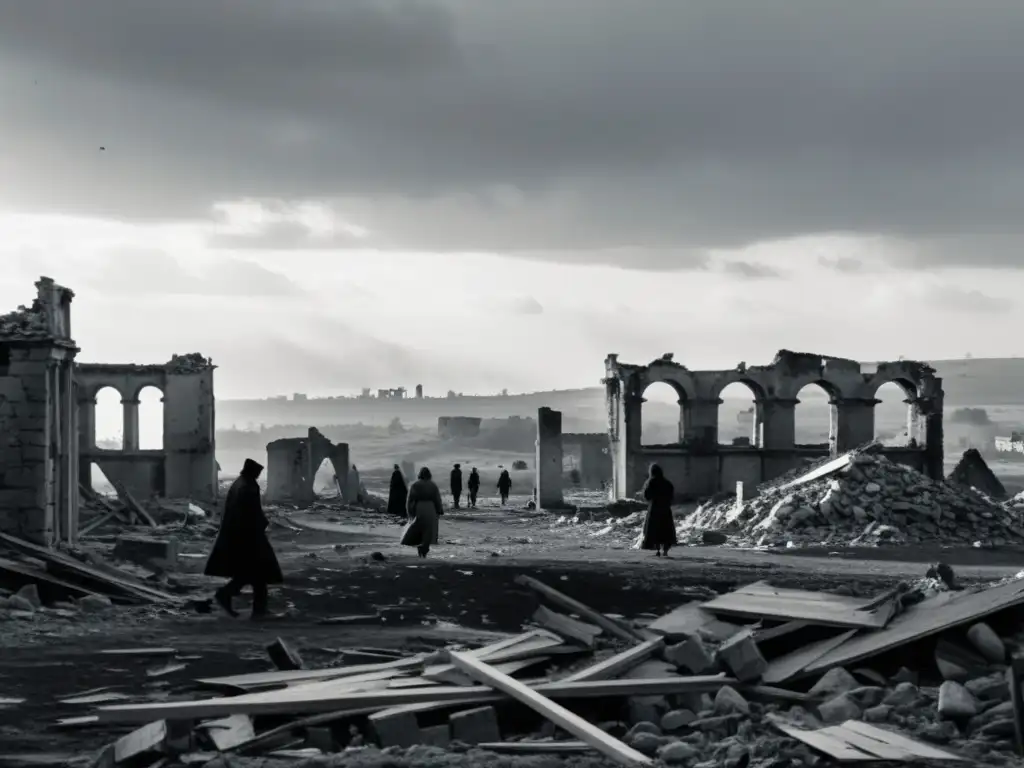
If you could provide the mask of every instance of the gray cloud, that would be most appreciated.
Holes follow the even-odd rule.
[[[214,201],[251,197],[324,200],[373,233],[374,247],[505,251],[550,260],[592,260],[645,269],[679,269],[684,254],[809,233],[837,231],[883,235],[923,243],[917,265],[1019,264],[972,247],[995,233],[1017,233],[1024,208],[1024,61],[1024,5],[992,1],[910,0],[894,5],[789,0],[784,9],[748,0],[712,4],[560,0],[559,17],[588,20],[552,33],[550,5],[536,0],[492,4],[466,0],[370,1],[272,0],[94,0],[87,2],[0,0],[0,71],[7,151],[0,159],[0,204],[145,219],[207,217]],[[966,247],[936,254],[936,240],[955,235]]]
[[[1002,314],[1011,310],[1015,303],[1009,298],[992,296],[976,289],[961,288],[953,285],[940,285],[930,290],[927,296],[927,302],[941,309],[967,313]]]
[[[317,234],[310,228],[300,222],[290,221],[278,221],[267,225],[253,232],[235,233],[223,232],[213,233],[208,239],[208,244],[216,248],[240,250],[248,249],[259,250],[333,250],[357,246],[360,242],[358,238],[349,233],[343,232],[326,235]]]
[[[192,273],[171,255],[155,249],[119,249],[106,255],[85,275],[84,286],[113,295],[161,294],[165,295],[246,296],[283,297],[301,295],[305,291],[286,276],[258,264],[241,259],[220,257],[208,263],[198,275]]]
[[[828,269],[843,273],[852,274],[860,273],[865,270],[865,266],[862,260],[852,257],[847,257],[843,256],[835,257],[819,256],[818,263],[822,266]]]
[[[722,271],[726,273],[748,279],[769,279],[782,277],[783,273],[779,270],[768,265],[740,260],[730,260],[722,262],[721,267]]]

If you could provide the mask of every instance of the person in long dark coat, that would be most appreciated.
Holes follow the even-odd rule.
[[[481,482],[477,469],[473,467],[468,478],[467,484],[469,507],[475,509],[477,506],[477,498]]]
[[[409,521],[400,543],[405,546],[415,546],[420,557],[426,558],[431,546],[438,543],[439,518],[443,513],[443,503],[439,489],[432,479],[430,470],[424,466],[418,473],[418,478],[409,489],[407,505]]]
[[[238,616],[231,603],[245,585],[251,585],[253,593],[252,619],[268,616],[268,585],[283,583],[283,575],[277,558],[266,534],[269,522],[262,509],[260,489],[257,480],[264,467],[251,459],[246,459],[242,471],[227,493],[220,529],[204,569],[205,575],[229,578],[229,582],[215,592],[215,600],[231,616]]]
[[[460,506],[460,498],[462,493],[463,487],[462,470],[461,472],[460,464],[456,463],[450,473],[450,488],[453,499],[453,508],[458,509]]]
[[[645,518],[642,535],[641,548],[647,550],[655,550],[657,556],[667,556],[670,548],[678,543],[671,505],[674,497],[674,486],[664,475],[660,465],[652,464],[649,471],[649,477],[643,489],[644,498],[648,501],[648,510]]]
[[[507,502],[510,492],[512,483],[510,475],[507,469],[503,469],[499,477],[497,484],[501,500],[501,504],[504,506]]]
[[[395,464],[390,483],[387,511],[400,520],[404,520],[406,513],[406,506],[408,490],[404,476],[399,465]]]

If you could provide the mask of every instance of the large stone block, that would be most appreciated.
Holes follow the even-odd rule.
[[[395,746],[400,747],[409,747],[421,743],[422,738],[416,714],[408,711],[400,712],[389,712],[385,711],[371,714],[368,719],[378,742],[381,747]]]
[[[116,541],[113,553],[116,558],[144,565],[154,565],[165,569],[177,562],[178,556],[178,545],[175,540],[163,539],[134,535],[121,535]]]
[[[501,741],[501,737],[496,712],[493,706],[484,706],[451,714],[449,720],[453,738],[467,744],[475,744]]]

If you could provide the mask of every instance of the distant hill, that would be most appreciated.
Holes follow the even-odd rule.
[[[550,391],[504,396],[468,396],[398,400],[349,398],[342,397],[301,400],[217,400],[217,426],[245,429],[278,424],[325,424],[364,423],[368,425],[385,425],[398,416],[406,426],[425,428],[435,426],[438,416],[476,416],[486,418],[501,418],[511,416],[533,417],[542,405],[563,411],[564,431],[600,431],[607,420],[603,387]],[[944,382],[947,406],[1024,405],[1024,358],[993,358],[931,361]]]

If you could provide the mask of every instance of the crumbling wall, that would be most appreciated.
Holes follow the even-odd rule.
[[[454,417],[438,417],[438,435],[441,439],[468,438],[477,437],[480,433],[482,418],[474,417],[465,417],[458,416]]]
[[[74,294],[45,276],[36,282],[37,295],[31,306],[0,316],[0,530],[43,545],[75,541],[78,527],[77,428],[72,365],[78,349],[71,337],[70,307]]]
[[[605,488],[612,481],[612,460],[608,435],[604,433],[564,433],[562,437],[563,453],[577,456],[576,467],[579,473],[581,485],[585,488]]]
[[[863,373],[861,364],[854,360],[781,350],[769,365],[749,367],[742,363],[728,371],[691,371],[666,355],[648,365],[623,364],[614,353],[607,357],[605,382],[613,469],[612,492],[615,497],[631,497],[641,488],[650,462],[660,463],[681,497],[710,496],[741,481],[756,485],[823,455],[839,455],[873,440],[876,393],[884,383],[896,383],[908,396],[908,445],[885,450],[888,455],[937,479],[942,479],[943,393],[940,380],[927,364],[911,361],[881,362],[873,373]],[[680,442],[657,446],[641,446],[641,413],[645,389],[657,381],[671,385],[680,398]],[[744,383],[755,395],[753,440],[750,445],[719,446],[718,441],[718,412],[723,388],[734,383]],[[831,421],[828,448],[795,444],[795,411],[798,393],[808,384],[817,384],[830,395]]]
[[[212,361],[197,353],[175,356],[165,364],[80,364],[75,367],[81,428],[79,434],[79,474],[87,486],[91,485],[90,463],[95,462],[110,482],[123,484],[133,495],[212,499],[217,497],[217,465],[215,455],[215,404]],[[96,444],[95,410],[97,392],[107,387],[115,389],[122,396],[123,416],[123,446],[121,450],[99,448]],[[163,394],[163,448],[142,450],[139,446],[139,394],[145,387],[155,387]]]
[[[302,504],[311,503],[316,497],[314,485],[316,473],[325,459],[330,459],[343,498],[349,495],[346,489],[349,484],[349,445],[344,443],[334,444],[315,427],[310,427],[306,437],[282,438],[268,443],[266,448],[268,456],[266,497],[269,502],[287,501]]]

